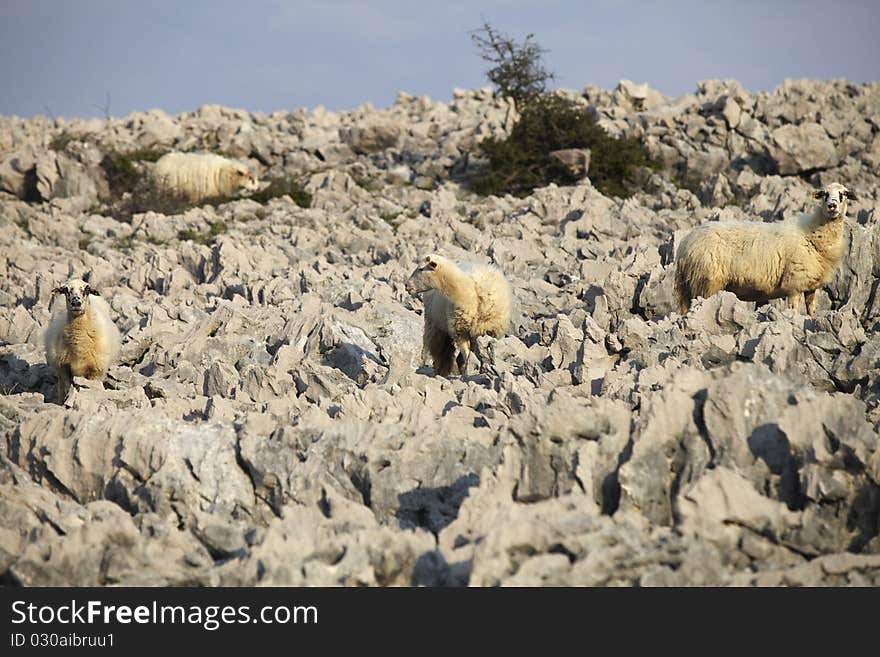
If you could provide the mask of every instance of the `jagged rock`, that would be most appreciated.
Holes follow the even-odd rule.
[[[362,126],[347,128],[341,131],[340,135],[344,143],[351,147],[354,152],[364,154],[381,151],[396,146],[400,138],[401,132],[398,126],[390,124],[376,124],[374,125]]]
[[[174,117],[155,110],[107,120],[0,119],[0,578],[13,585],[697,585],[878,584],[880,502],[880,284],[877,168],[880,83],[787,81],[772,93],[751,94],[734,81],[708,81],[676,100],[623,80],[616,90],[563,91],[616,136],[636,136],[667,169],[646,174],[644,189],[625,199],[603,196],[586,176],[573,186],[547,185],[524,198],[475,196],[468,186],[482,138],[505,136],[516,123],[516,107],[490,90],[456,90],[449,104],[401,94],[392,107],[257,113],[211,105]],[[819,290],[813,318],[788,309],[784,299],[758,305],[722,291],[679,315],[673,299],[676,245],[694,226],[709,221],[775,221],[810,210],[812,186],[840,179],[858,193],[845,222],[842,262],[830,283]],[[500,338],[482,336],[473,346],[481,365],[466,376],[437,377],[422,349],[424,303],[405,291],[414,265],[435,251],[460,261],[494,264],[509,278],[515,303],[510,329]],[[269,200],[241,199],[184,210],[149,206],[122,216],[102,165],[105,156],[169,149],[222,151],[238,157],[291,193]],[[55,400],[56,371],[46,364],[42,343],[54,287],[79,276],[101,291],[123,336],[121,355],[102,382],[76,378],[67,400]],[[292,190],[300,182],[312,201]]]
[[[724,100],[722,111],[722,115],[727,123],[728,128],[735,129],[739,124],[742,114],[742,109],[736,99],[728,96]]]
[[[816,123],[805,123],[798,125],[784,125],[771,132],[770,154],[774,161],[780,174],[785,175],[796,174],[822,168],[826,169],[838,165],[839,159],[833,143],[824,129]]]
[[[638,85],[629,80],[621,80],[615,90],[615,95],[619,97],[624,102],[628,103],[633,110],[638,112],[651,109],[662,103],[665,99],[662,94],[650,88],[647,83]]]
[[[553,157],[569,168],[572,174],[579,177],[587,175],[589,171],[591,153],[590,149],[564,149],[550,152],[549,155]]]
[[[114,503],[102,500],[79,504],[61,499],[30,481],[26,473],[0,457],[0,514],[4,519],[4,528],[0,535],[0,566],[11,581],[24,586],[97,586],[112,585],[141,586],[152,584],[187,586],[217,584],[217,578],[210,573],[212,561],[207,551],[193,536],[174,527],[159,523],[139,529],[130,515]]]

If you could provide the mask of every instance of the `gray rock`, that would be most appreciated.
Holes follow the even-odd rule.
[[[341,130],[340,137],[355,153],[364,154],[373,153],[394,147],[398,144],[401,134],[400,128],[392,124],[376,124],[372,125],[352,127]]]
[[[727,125],[731,129],[735,129],[739,124],[742,114],[742,110],[736,99],[729,96],[725,98],[722,113]]]
[[[838,164],[839,158],[833,143],[823,128],[815,123],[805,123],[798,125],[784,125],[774,130],[771,134],[770,154],[774,161],[780,174],[785,175],[795,174],[817,169],[831,168]]]
[[[550,152],[549,155],[568,167],[572,174],[579,177],[587,175],[589,171],[591,153],[590,149],[564,149]]]
[[[787,81],[771,93],[749,93],[734,81],[707,81],[675,100],[639,85],[560,92],[579,103],[615,136],[636,136],[670,171],[645,172],[645,189],[626,199],[603,196],[586,177],[573,186],[547,185],[524,198],[476,196],[467,181],[481,164],[476,144],[508,134],[518,117],[512,102],[488,90],[456,90],[450,103],[403,95],[391,107],[258,113],[210,105],[175,117],[154,111],[108,120],[0,119],[0,576],[9,584],[54,585],[877,585],[880,544],[880,291],[877,155],[879,83]],[[811,318],[787,309],[784,299],[758,305],[721,291],[680,317],[672,300],[676,245],[694,226],[707,221],[776,221],[811,209],[810,187],[841,179],[860,195],[848,212],[841,262]],[[306,209],[286,195],[264,202],[242,199],[169,213],[150,206],[123,222],[99,164],[107,153],[163,149],[223,151],[247,160],[263,179],[295,179],[313,196]],[[504,337],[481,336],[474,345],[481,364],[467,376],[437,377],[422,355],[423,305],[404,288],[411,270],[429,253],[496,265],[510,281],[516,308]],[[77,378],[64,404],[53,404],[56,375],[41,346],[54,287],[80,276],[101,291],[124,338],[120,357],[101,382]]]

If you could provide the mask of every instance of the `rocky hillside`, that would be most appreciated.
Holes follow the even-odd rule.
[[[772,93],[751,94],[733,82],[703,82],[695,94],[674,100],[632,84],[573,92],[612,134],[636,135],[665,166],[628,200],[602,196],[586,178],[574,187],[542,187],[526,198],[474,196],[466,182],[481,163],[474,147],[484,136],[504,136],[517,119],[514,107],[488,90],[456,91],[450,104],[404,95],[388,108],[260,114],[211,106],[174,117],[154,111],[103,121],[0,118],[0,578],[12,585],[699,585],[880,584],[880,83],[788,81]],[[818,293],[815,318],[798,315],[779,302],[757,307],[725,292],[697,304],[685,318],[672,311],[671,286],[675,240],[700,222],[716,219],[777,220],[810,209],[812,186],[838,180],[860,193],[846,221],[844,258],[833,281]],[[430,252],[500,266],[512,283],[518,312],[508,337],[484,341],[485,368],[466,377],[438,378],[421,360],[422,305],[403,286],[415,263]],[[246,160],[265,179],[298,179],[311,199],[238,200],[167,214],[150,210],[120,217],[104,163],[109,155],[151,151],[210,150]],[[55,374],[46,364],[42,343],[52,288],[72,277],[86,277],[110,304],[123,338],[122,356],[102,385],[78,379],[65,404],[54,403]]]

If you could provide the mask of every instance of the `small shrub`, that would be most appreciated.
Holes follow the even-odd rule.
[[[64,131],[53,138],[49,144],[49,149],[58,152],[64,151],[70,142],[80,139],[78,135],[73,134],[66,131]]]
[[[135,162],[154,162],[164,155],[166,151],[150,149],[141,149],[127,153],[111,152],[105,155],[100,164],[105,173],[111,194],[118,197],[127,192],[135,192],[141,177]]]
[[[201,238],[202,234],[192,229],[185,229],[178,232],[178,239],[182,241],[186,241],[201,242]]]
[[[135,185],[134,189],[117,200],[111,207],[112,212],[117,220],[130,223],[134,215],[149,211],[153,211],[166,215],[181,214],[193,205],[187,198],[167,190],[157,189],[149,180],[140,180]]]
[[[263,204],[267,203],[271,199],[287,195],[300,207],[307,208],[311,206],[312,197],[293,177],[285,177],[270,180],[270,184],[264,189],[251,195],[249,198],[259,203]]]
[[[549,155],[554,150],[578,148],[589,148],[591,152],[589,175],[591,182],[604,194],[626,197],[631,194],[632,175],[638,167],[652,165],[638,140],[634,138],[616,139],[607,134],[581,106],[573,101],[556,95],[543,95],[532,99],[523,109],[518,121],[506,139],[486,138],[478,147],[489,163],[472,179],[471,188],[483,195],[508,193],[518,196],[526,196],[536,188],[552,182],[563,185],[575,183],[578,178],[562,163]]]
[[[677,188],[687,190],[698,196],[700,195],[701,187],[703,180],[701,177],[691,174],[690,174],[677,171],[671,175],[671,181]]]
[[[228,227],[226,223],[222,221],[217,221],[211,225],[209,230],[209,234],[212,240],[218,236],[228,231]]]
[[[545,93],[548,84],[555,76],[546,70],[541,60],[542,54],[548,52],[533,41],[534,35],[529,33],[521,44],[511,38],[496,31],[488,22],[484,22],[483,27],[470,33],[482,59],[493,65],[486,73],[489,80],[495,85],[498,92],[504,96],[513,98],[518,107],[533,98]]]
[[[191,229],[186,229],[178,232],[178,239],[185,241],[192,241],[201,244],[209,245],[213,244],[218,236],[228,231],[228,227],[226,223],[222,221],[212,223],[208,231],[202,232],[197,232]]]

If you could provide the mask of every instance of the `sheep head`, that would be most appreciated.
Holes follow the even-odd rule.
[[[813,193],[813,199],[823,200],[825,213],[830,220],[835,220],[844,216],[846,212],[848,199],[857,200],[856,195],[840,183],[832,183]]]
[[[79,279],[75,279],[68,281],[65,285],[53,289],[53,296],[60,294],[65,295],[68,314],[72,316],[79,316],[87,311],[89,304],[89,297],[92,295],[99,295],[98,291],[94,289],[87,283]]]
[[[238,164],[234,167],[233,177],[238,187],[242,192],[253,193],[259,191],[260,187],[260,184],[256,176],[245,166]]]
[[[426,257],[425,261],[418,267],[413,272],[407,281],[406,286],[407,292],[413,295],[417,295],[437,287],[437,276],[438,270],[442,270],[447,260],[441,256],[432,254]]]

